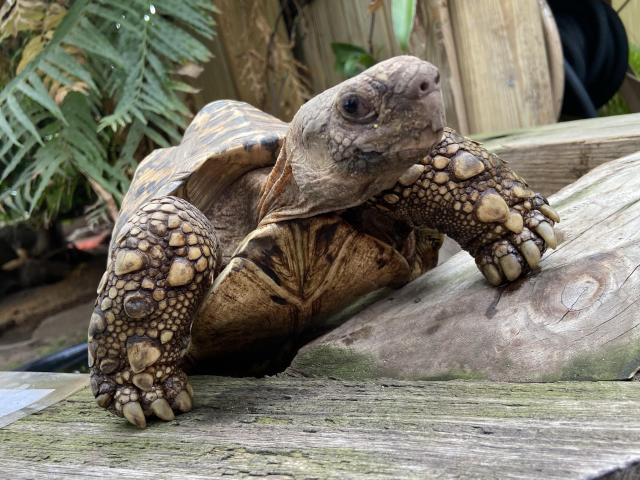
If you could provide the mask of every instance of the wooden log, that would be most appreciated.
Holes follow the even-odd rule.
[[[237,478],[301,479],[474,478],[529,479],[632,479],[640,475],[640,384],[633,382],[598,382],[546,384],[512,384],[480,382],[410,382],[404,381],[354,382],[296,378],[244,379],[192,377],[196,393],[194,410],[168,423],[154,422],[142,431],[97,408],[88,388],[65,401],[0,429],[0,470],[4,478],[21,479],[44,478],[151,478],[174,479]]]
[[[640,179],[640,157],[639,153],[602,165],[550,198],[551,204],[559,210],[562,220],[558,228],[560,243],[557,249],[544,255],[539,273],[502,288],[492,288],[482,278],[470,256],[463,252],[411,283],[361,312],[336,329],[303,348],[293,362],[291,370],[307,375],[326,375],[334,377],[387,377],[416,379],[479,378],[503,381],[544,381],[588,379],[608,380],[633,378],[640,366]]]
[[[499,136],[480,136],[475,138],[483,142],[485,147],[507,160],[518,173],[522,175],[535,190],[548,195],[573,182],[595,167],[609,161],[640,151],[640,114],[624,115],[559,123]]]

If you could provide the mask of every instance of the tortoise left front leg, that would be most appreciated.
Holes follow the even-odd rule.
[[[219,263],[219,251],[214,231],[207,218],[194,206],[179,198],[168,196],[144,204],[121,229],[112,244],[111,258],[98,290],[98,296],[89,327],[89,365],[91,369],[91,387],[98,404],[140,427],[146,426],[146,417],[153,414],[164,420],[172,420],[175,412],[185,412],[191,410],[193,393],[181,366],[181,360],[189,345],[192,322],[207,293]]]
[[[459,135],[450,129],[446,129],[443,138],[422,162],[411,167],[399,180],[393,189],[383,192],[372,200],[377,207],[415,227],[431,227],[450,236],[474,257],[479,268],[490,283],[496,285],[519,278],[523,274],[538,267],[541,257],[547,247],[555,248],[557,243],[553,226],[560,218],[545,198],[529,189],[525,181],[509,168],[506,163],[474,142]]]

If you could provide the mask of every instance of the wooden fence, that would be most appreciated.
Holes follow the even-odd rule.
[[[408,53],[428,60],[440,67],[448,124],[464,133],[510,130],[555,122],[563,92],[562,56],[553,18],[545,10],[545,0],[419,0]],[[218,8],[218,36],[211,46],[217,58],[209,64],[202,77],[201,101],[231,97],[246,100],[284,119],[289,119],[306,96],[317,93],[343,80],[334,66],[335,59],[330,46],[334,41],[367,47],[371,43],[375,59],[380,60],[403,53],[393,35],[390,0],[384,0],[382,8],[375,13],[372,32],[368,0],[316,0],[306,3],[300,10],[293,49],[284,27],[279,2],[275,0],[214,0]]]

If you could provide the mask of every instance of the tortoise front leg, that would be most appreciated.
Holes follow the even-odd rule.
[[[411,167],[399,180],[395,187],[382,193],[373,199],[377,207],[415,227],[432,227],[450,236],[474,257],[479,268],[490,283],[496,285],[516,279],[529,270],[537,268],[541,257],[547,247],[555,248],[557,243],[553,227],[560,217],[549,205],[545,198],[529,189],[525,181],[509,168],[507,164],[475,142],[461,136],[449,129],[445,129],[443,138],[422,162]]]
[[[179,364],[189,345],[192,321],[211,284],[218,261],[218,245],[210,223],[202,213],[186,201],[175,197],[163,197],[143,205],[122,228],[113,241],[109,264],[98,288],[98,296],[89,327],[88,335],[92,390],[98,404],[141,428],[146,426],[146,417],[153,414],[164,420],[173,420],[175,411],[187,412],[191,409],[193,392]]]

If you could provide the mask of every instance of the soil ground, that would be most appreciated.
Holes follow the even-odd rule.
[[[0,300],[0,370],[11,370],[36,359],[76,344],[86,341],[86,331],[96,293],[96,289],[104,269],[105,258],[96,257],[93,261],[79,265],[63,280],[53,284],[41,286],[12,294]]]

